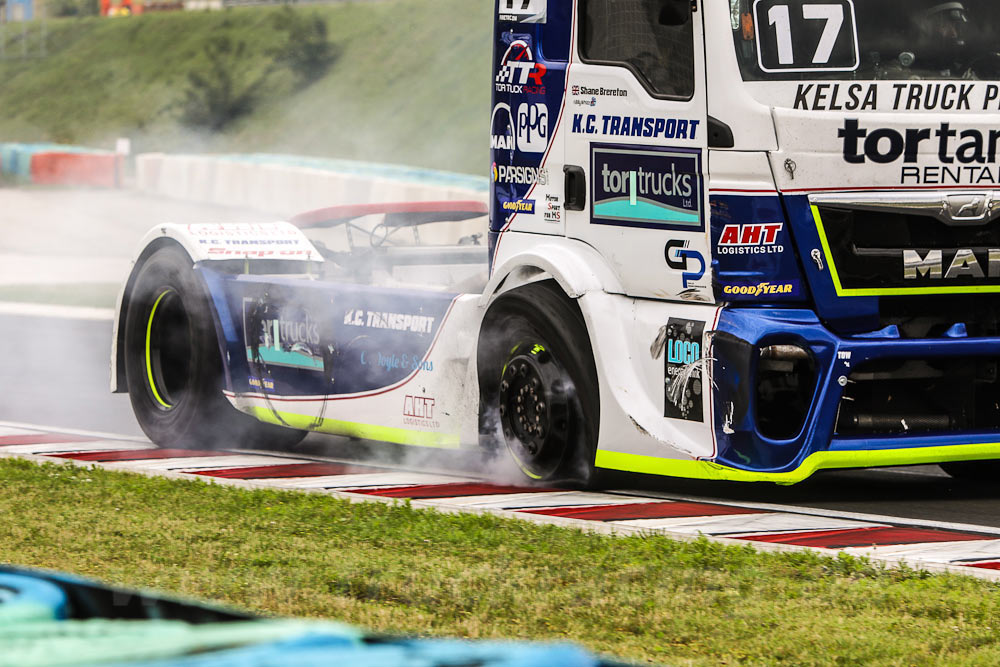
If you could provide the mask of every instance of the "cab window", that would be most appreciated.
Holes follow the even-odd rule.
[[[693,19],[680,26],[662,25],[659,19],[663,0],[579,0],[581,10],[580,55],[583,62],[624,66],[632,70],[650,93],[657,97],[689,100],[694,94],[694,64]]]

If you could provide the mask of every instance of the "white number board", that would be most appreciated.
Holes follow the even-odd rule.
[[[854,4],[853,0],[754,0],[754,24],[759,68],[766,72],[855,71],[860,63]]]

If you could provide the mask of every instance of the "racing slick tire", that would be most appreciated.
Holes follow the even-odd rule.
[[[477,368],[480,387],[480,440],[487,449],[506,448],[514,462],[526,476],[537,482],[566,482],[588,486],[594,482],[594,460],[598,436],[600,403],[596,367],[585,323],[577,305],[564,295],[554,281],[543,281],[515,289],[500,295],[486,312],[480,332],[477,356]]]
[[[263,423],[235,409],[222,394],[223,374],[220,347],[207,291],[193,270],[191,258],[178,245],[167,245],[153,252],[139,270],[130,295],[125,318],[124,357],[129,396],[139,425],[152,442],[160,446],[181,448],[260,447],[279,449],[293,446],[302,440],[306,432]]]

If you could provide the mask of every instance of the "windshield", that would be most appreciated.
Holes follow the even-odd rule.
[[[822,78],[860,80],[913,79],[1000,79],[1000,4],[994,0],[970,0],[943,2],[935,0],[730,0],[730,18],[737,55],[744,80],[794,80]]]

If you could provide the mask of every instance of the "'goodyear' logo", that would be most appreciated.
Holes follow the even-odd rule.
[[[739,295],[756,296],[780,294],[788,294],[792,292],[794,285],[785,283],[774,284],[767,282],[754,285],[726,285],[723,289],[724,294],[731,295]]]
[[[502,202],[502,208],[506,211],[520,213],[534,214],[535,210],[535,200],[514,200],[512,201],[506,201]]]

